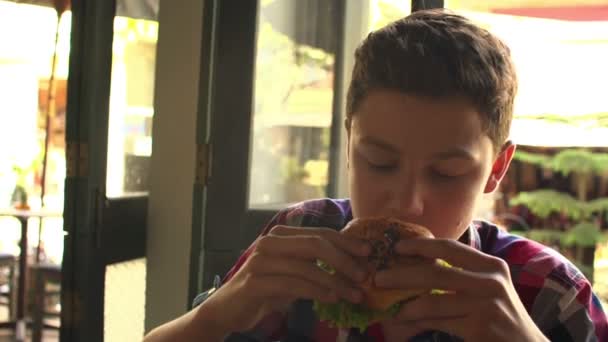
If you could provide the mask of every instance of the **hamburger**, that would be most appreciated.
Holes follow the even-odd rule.
[[[397,255],[394,251],[394,246],[399,240],[413,238],[434,238],[433,234],[426,228],[418,225],[401,221],[393,218],[377,217],[373,218],[361,218],[353,219],[346,227],[342,229],[341,233],[368,241],[373,250],[368,258],[358,258],[357,261],[368,271],[368,278],[359,285],[364,295],[363,301],[359,304],[352,303],[342,300],[336,303],[328,303],[314,302],[314,308],[320,320],[325,321],[338,328],[357,328],[363,331],[371,324],[394,316],[404,303],[423,294],[434,293],[441,293],[439,290],[422,289],[418,290],[394,289],[387,289],[376,287],[374,281],[376,272],[400,265],[408,265],[430,262],[420,257]],[[317,265],[326,271],[333,274],[334,270],[322,261],[318,261]]]

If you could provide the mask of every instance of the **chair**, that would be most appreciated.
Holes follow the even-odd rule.
[[[17,259],[14,255],[5,253],[0,253],[0,306],[8,306],[9,320],[13,320],[15,314],[16,292],[16,277],[15,277],[17,265]],[[12,323],[4,322],[2,322],[7,324],[0,324],[1,328],[12,327]]]
[[[47,307],[47,300],[53,297],[60,296],[60,290],[56,289],[49,289],[47,285],[53,285],[56,287],[61,284],[61,266],[59,265],[44,263],[40,263],[32,266],[32,274],[34,282],[34,299],[32,317],[33,321],[32,328],[32,342],[40,342],[42,339],[43,329],[50,329],[59,330],[59,326],[45,323],[44,319],[48,317],[60,317],[60,312]]]

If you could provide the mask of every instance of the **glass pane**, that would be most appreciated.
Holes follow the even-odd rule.
[[[369,24],[367,28],[367,32],[381,28],[394,21],[404,17],[411,13],[411,1],[407,0],[371,0],[369,3]],[[347,57],[349,57],[349,54],[354,53],[354,51],[346,51]],[[361,36],[358,40],[361,40],[365,37]]]
[[[252,153],[249,200],[250,207],[259,207],[296,202],[312,198],[327,196],[328,173],[330,162],[330,152],[331,130],[332,115],[342,115],[331,111],[334,98],[334,86],[336,47],[345,42],[337,41],[337,24],[343,14],[338,12],[338,1],[314,0],[301,1],[293,0],[268,0],[260,2],[256,63]],[[410,1],[384,0],[371,0],[346,5],[359,7],[357,15],[365,17],[361,29],[347,32],[346,39],[359,41],[370,30],[408,14],[410,7]],[[346,51],[346,58],[351,58],[353,51]]]
[[[117,197],[145,192],[148,190],[148,179],[152,140],[152,129],[155,63],[158,22],[116,16],[114,24],[114,33],[109,125],[106,192],[108,197]]]
[[[255,206],[299,201],[308,198],[323,196],[326,192],[328,167],[329,138],[332,113],[334,58],[337,43],[334,24],[338,15],[335,1],[317,1],[274,0],[261,2],[258,27],[254,109],[252,163],[250,177],[250,205]]]
[[[22,250],[19,246],[21,238],[21,226],[16,217],[6,216],[0,218],[0,254],[10,254],[28,262],[28,267],[34,264],[38,255],[40,262],[61,265],[63,252],[63,221],[60,216],[63,209],[65,174],[65,130],[67,82],[70,46],[71,12],[64,12],[59,19],[54,7],[39,6],[12,1],[0,1],[0,39],[0,211],[7,212],[12,208],[31,209],[32,216],[28,221],[28,247]],[[56,296],[49,296],[45,304],[48,311],[59,311],[61,307]],[[7,270],[0,270],[0,289],[8,292],[10,285]],[[40,226],[40,219],[34,216],[42,209],[55,215],[43,219]],[[0,306],[0,321],[9,321],[7,307]],[[58,332],[46,330],[45,340],[58,340]],[[58,326],[59,319],[46,317],[47,322]]]
[[[106,266],[104,298],[104,341],[142,341],[144,333],[145,301],[146,259],[143,258]]]
[[[58,23],[57,13],[54,8],[16,3],[12,1],[0,1],[0,31],[13,33],[0,35],[0,129],[0,207],[4,208],[9,206],[28,207],[36,210],[42,207],[56,211],[62,210],[63,206],[65,171],[65,128],[66,90],[70,40],[71,12],[65,12]],[[46,137],[48,124],[48,144]],[[58,29],[57,42],[55,35]],[[44,192],[44,202],[41,197]]]

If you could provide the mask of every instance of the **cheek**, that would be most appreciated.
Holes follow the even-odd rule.
[[[477,201],[481,194],[480,186],[478,181],[474,181],[441,188],[436,188],[437,190],[433,195],[427,198],[425,214],[426,222],[433,232],[437,237],[455,239],[459,238],[466,229],[471,221]]]
[[[458,239],[466,229],[471,221],[472,217],[472,206],[468,205],[472,202],[460,197],[456,198],[445,198],[441,201],[435,201],[427,202],[425,217],[425,223],[437,238]]]
[[[351,160],[351,164],[349,170],[349,186],[351,203],[354,217],[360,217],[377,215],[386,204],[387,193],[383,185],[387,182],[380,182],[377,176],[363,166]]]

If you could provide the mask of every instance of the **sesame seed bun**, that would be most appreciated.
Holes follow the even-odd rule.
[[[381,311],[386,310],[394,304],[411,299],[428,292],[428,289],[414,290],[388,289],[376,287],[374,283],[375,274],[380,270],[389,269],[395,265],[412,264],[424,262],[421,258],[400,256],[395,253],[393,247],[400,240],[414,238],[434,238],[433,234],[425,227],[411,223],[404,222],[393,218],[377,217],[353,219],[340,233],[368,241],[372,247],[372,256],[358,259],[368,272],[369,277],[360,285],[365,295],[363,305],[371,309]]]

